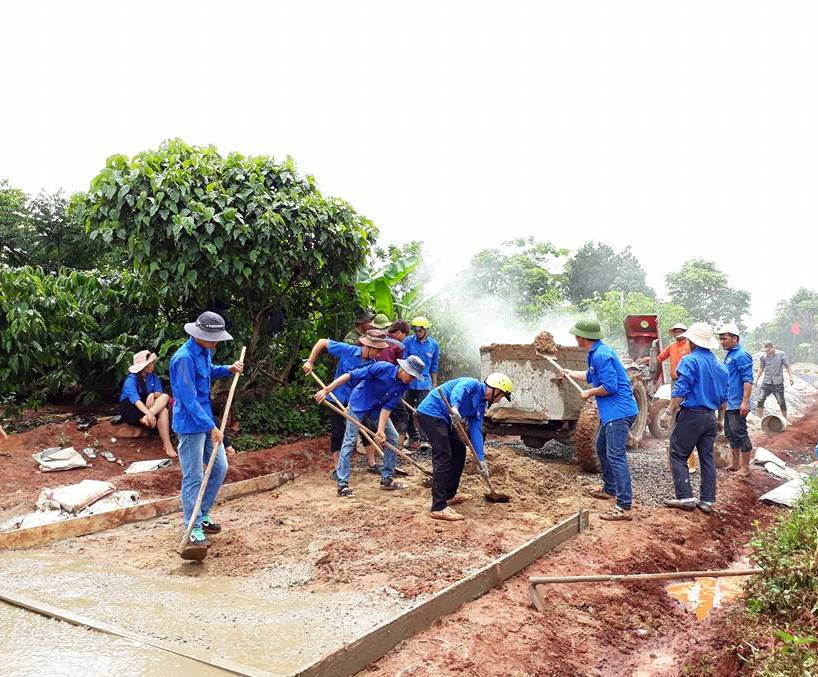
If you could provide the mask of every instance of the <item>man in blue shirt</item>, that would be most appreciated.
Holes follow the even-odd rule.
[[[439,363],[439,346],[436,340],[429,335],[430,323],[426,317],[418,316],[411,321],[411,330],[415,333],[404,340],[404,357],[417,356],[422,360],[424,367],[422,377],[412,383],[405,399],[410,405],[417,408],[432,388],[437,386],[437,375]],[[422,429],[414,416],[410,416],[408,426],[409,448],[428,448],[429,444]]]
[[[711,351],[720,347],[710,324],[697,321],[683,335],[691,344],[692,351],[682,358],[677,369],[677,379],[671,391],[672,400],[661,420],[668,422],[678,413],[675,426],[671,435],[671,464],[676,498],[663,501],[667,507],[691,511],[697,507],[706,513],[712,513],[716,495],[716,470],[713,449],[718,430],[716,414],[726,402],[728,372]],[[700,501],[693,498],[687,461],[694,448],[698,450],[700,470]]]
[[[739,471],[739,475],[744,477],[749,476],[753,444],[748,434],[746,418],[749,413],[754,378],[753,371],[753,358],[740,344],[739,328],[731,322],[722,326],[717,332],[721,346],[727,353],[723,362],[728,372],[727,402],[719,413],[723,420],[724,432],[731,446],[732,464],[727,469],[731,471]]]
[[[397,366],[386,362],[378,362],[355,369],[338,377],[315,395],[316,402],[321,403],[336,389],[349,383],[352,389],[349,399],[348,414],[371,429],[376,429],[374,440],[380,445],[387,439],[392,446],[397,446],[398,434],[390,419],[391,414],[413,380],[422,377],[424,363],[414,355],[405,360],[399,359]],[[354,450],[359,429],[348,420],[336,470],[339,496],[352,497],[352,491],[349,486],[350,470],[349,459]],[[379,488],[387,491],[403,489],[403,485],[394,480],[396,456],[393,450],[385,448]]]
[[[370,364],[378,358],[381,351],[388,347],[388,343],[375,332],[370,330],[358,338],[359,345],[354,345],[329,339],[319,339],[313,347],[309,357],[302,367],[306,375],[313,371],[315,362],[323,351],[327,352],[338,360],[333,379],[358,368]],[[334,467],[337,466],[339,454],[342,445],[346,424],[346,420],[337,412],[330,410],[331,433],[330,438],[330,451],[333,457]],[[334,394],[344,407],[347,403],[352,389],[348,383],[337,388]],[[367,449],[369,467],[375,467],[374,450],[370,445]]]
[[[223,317],[210,311],[201,314],[194,323],[187,323],[184,328],[191,338],[176,351],[170,361],[169,370],[174,399],[172,427],[179,439],[178,455],[182,473],[182,502],[185,525],[194,524],[190,537],[190,544],[181,555],[186,559],[201,559],[210,544],[204,533],[218,533],[222,528],[212,520],[209,514],[227,472],[227,460],[220,430],[211,408],[211,381],[243,371],[243,362],[236,362],[229,366],[212,364],[211,354],[220,342],[233,339],[226,330]],[[192,514],[203,478],[203,465],[208,464],[211,453],[217,453],[205,491],[199,515]]]
[[[600,519],[611,521],[631,520],[632,496],[631,476],[626,451],[626,445],[631,426],[634,422],[638,413],[638,406],[632,392],[632,384],[620,360],[614,351],[602,341],[603,335],[599,323],[594,320],[584,319],[578,321],[570,331],[575,336],[578,346],[588,352],[588,368],[586,372],[563,369],[561,374],[586,381],[592,387],[583,391],[581,395],[583,401],[595,396],[601,424],[596,442],[596,447],[602,473],[603,486],[590,495],[603,499],[617,499],[614,508],[609,512],[600,515]]]
[[[418,408],[419,421],[432,446],[433,481],[431,518],[449,521],[460,521],[465,517],[450,507],[448,503],[458,503],[469,498],[463,494],[458,495],[458,489],[466,457],[466,447],[457,434],[454,424],[465,423],[473,447],[485,472],[485,458],[482,425],[485,412],[488,407],[505,397],[510,400],[513,384],[505,374],[492,373],[482,382],[473,378],[463,377],[449,381],[431,391]],[[452,406],[451,412],[446,402]]]

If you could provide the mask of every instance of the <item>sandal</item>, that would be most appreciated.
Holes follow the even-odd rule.
[[[597,487],[593,489],[586,491],[586,495],[590,497],[602,500],[608,500],[615,499],[616,496],[608,493],[601,487]]]
[[[337,492],[339,497],[353,497],[353,490],[347,485],[340,485]]]
[[[114,455],[111,451],[104,451],[99,453],[100,457],[101,456],[107,461],[112,463],[116,461],[116,457]]]
[[[97,458],[97,453],[93,447],[87,447],[82,449],[83,454],[87,457],[87,458],[92,460]]]
[[[611,510],[600,515],[599,518],[606,521],[632,521],[631,509],[627,510],[615,505]]]

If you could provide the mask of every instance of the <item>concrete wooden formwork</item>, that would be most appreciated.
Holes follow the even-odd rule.
[[[581,510],[523,545],[464,579],[448,587],[394,619],[384,623],[362,637],[293,673],[290,677],[337,677],[354,674],[382,657],[404,640],[429,627],[436,619],[455,612],[464,604],[480,597],[529,566],[542,556],[585,529],[589,523],[589,511]]]
[[[59,540],[96,533],[128,524],[147,520],[181,511],[181,497],[177,495],[85,517],[78,517],[41,526],[0,532],[0,549],[21,549],[33,547]],[[294,479],[294,473],[287,471],[260,476],[223,485],[219,493],[218,501],[224,501],[274,489]]]

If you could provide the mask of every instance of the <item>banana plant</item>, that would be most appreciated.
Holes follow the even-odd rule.
[[[407,297],[412,297],[416,296],[417,289],[404,290],[400,288],[405,279],[418,268],[422,259],[416,255],[410,255],[389,262],[377,271],[366,267],[359,273],[356,286],[362,302],[366,306],[372,308],[377,313],[382,313],[391,319],[395,319],[404,306],[402,300]]]

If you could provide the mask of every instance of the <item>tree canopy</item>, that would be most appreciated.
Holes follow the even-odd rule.
[[[647,285],[646,274],[640,262],[628,246],[618,253],[608,244],[589,241],[579,248],[566,263],[564,282],[566,297],[573,303],[578,304],[599,294],[603,295],[612,290],[628,293],[634,292],[653,297],[656,293]]]
[[[680,270],[667,275],[666,280],[670,297],[673,303],[687,308],[696,321],[704,321],[716,325],[726,322],[735,322],[742,328],[742,319],[749,311],[750,293],[744,290],[729,287],[727,275],[716,267],[714,262],[701,259],[692,259],[685,262]]]

